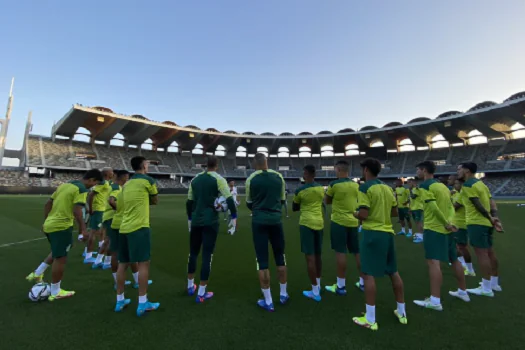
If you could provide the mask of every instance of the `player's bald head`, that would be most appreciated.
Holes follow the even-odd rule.
[[[110,167],[106,167],[102,169],[102,174],[104,178],[104,179],[108,180],[113,178],[114,172],[113,174],[113,169]]]
[[[257,153],[254,158],[254,163],[257,170],[260,170],[267,169],[267,158],[265,154],[261,153]]]

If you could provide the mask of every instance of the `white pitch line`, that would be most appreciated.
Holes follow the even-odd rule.
[[[40,237],[42,238],[30,239],[32,240],[27,240],[16,242],[4,244],[0,245],[0,248],[7,247],[20,244],[36,241],[46,239],[46,237]]]

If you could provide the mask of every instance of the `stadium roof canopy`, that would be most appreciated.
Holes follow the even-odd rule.
[[[161,122],[153,121],[141,115],[126,115],[118,114],[106,107],[87,107],[75,104],[53,128],[52,136],[58,135],[73,138],[80,127],[90,130],[92,140],[109,142],[118,134],[123,135],[127,144],[139,146],[149,139],[153,142],[154,147],[165,148],[176,142],[180,150],[193,150],[197,144],[203,145],[203,152],[214,152],[220,144],[228,151],[236,151],[239,146],[244,146],[249,154],[256,153],[258,147],[266,147],[271,154],[277,154],[280,147],[287,147],[292,154],[298,154],[301,147],[309,147],[312,153],[319,153],[322,146],[332,146],[335,153],[343,153],[349,144],[357,144],[362,151],[368,149],[375,141],[381,141],[387,149],[396,149],[400,141],[409,138],[415,147],[424,147],[430,145],[433,137],[440,134],[450,143],[462,143],[469,138],[468,134],[473,130],[477,130],[490,139],[508,136],[512,132],[511,127],[517,122],[525,124],[525,91],[513,95],[500,104],[488,101],[476,104],[466,112],[451,111],[443,113],[433,119],[424,117],[413,119],[406,124],[393,121],[381,127],[367,126],[358,131],[348,128],[335,132],[323,131],[315,135],[309,132],[303,132],[297,135],[286,132],[276,135],[269,133],[256,134],[252,132],[228,131],[221,132],[213,128],[204,130],[192,125],[182,126],[170,121]]]

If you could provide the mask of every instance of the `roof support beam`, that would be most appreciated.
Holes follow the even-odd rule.
[[[478,115],[470,115],[466,117],[467,122],[480,132],[485,136],[488,138],[497,138],[506,136],[504,134],[493,129],[488,126],[488,124],[481,121],[477,119]]]
[[[415,147],[427,147],[428,143],[426,139],[419,134],[415,128],[416,127],[409,126],[407,127],[408,131],[408,136],[412,143]]]

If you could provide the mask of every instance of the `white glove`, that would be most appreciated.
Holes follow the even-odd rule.
[[[188,220],[188,229],[191,234],[191,220]]]

